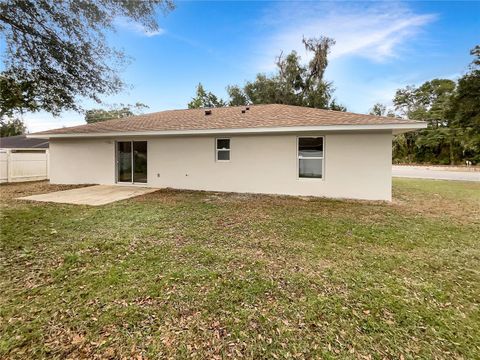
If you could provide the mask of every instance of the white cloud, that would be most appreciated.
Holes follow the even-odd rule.
[[[312,37],[327,36],[337,40],[329,56],[330,61],[326,74],[326,79],[334,81],[335,91],[334,95],[340,103],[346,105],[349,111],[367,113],[375,101],[390,104],[396,90],[411,83],[416,83],[425,76],[414,69],[392,66],[396,61],[406,63],[414,48],[418,52],[418,43],[425,32],[427,25],[436,20],[437,14],[421,14],[412,10],[408,3],[392,2],[366,2],[358,3],[338,1],[329,3],[298,2],[280,3],[270,7],[258,23],[260,36],[256,38],[250,66],[258,71],[267,72],[275,69],[274,59],[282,50],[284,54],[294,50],[305,60],[309,59],[301,41],[303,37]]]
[[[144,26],[143,25],[123,17],[120,17],[115,20],[115,24],[119,27],[133,32],[142,36],[151,37],[161,35],[165,33],[165,29],[159,28],[156,30],[152,30],[148,29]]]
[[[380,3],[355,4],[343,2],[317,4],[308,2],[300,3],[282,3],[266,13],[262,24],[265,30],[271,33],[265,38],[259,39],[257,65],[261,71],[267,71],[274,68],[274,59],[281,51],[288,52],[295,49],[300,55],[304,55],[305,51],[301,42],[302,37],[317,37],[322,35],[336,39],[336,44],[332,49],[330,60],[348,56],[359,56],[375,62],[381,62],[401,54],[401,47],[405,45],[407,41],[419,33],[425,25],[435,20],[436,14],[417,14],[404,5],[397,3]]]

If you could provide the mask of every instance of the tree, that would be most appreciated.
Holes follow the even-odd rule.
[[[426,82],[419,87],[411,86],[407,86],[406,88],[397,90],[393,101],[395,106],[395,109],[410,119],[427,121],[432,128],[436,128],[447,125],[448,118],[449,102],[455,91],[456,85],[454,81],[447,79],[436,79]]]
[[[420,87],[410,86],[397,90],[393,101],[396,110],[405,117],[414,120],[426,121],[428,124],[428,129],[420,132],[404,134],[400,135],[394,139],[394,156],[400,155],[395,152],[395,142],[401,142],[405,147],[401,152],[407,157],[407,161],[426,162],[455,163],[457,157],[454,156],[454,147],[455,145],[454,132],[449,129],[451,120],[449,115],[451,100],[455,92],[456,84],[454,81],[447,79],[435,79],[423,83]]]
[[[383,104],[380,103],[376,103],[372,108],[369,113],[370,115],[381,116],[391,117],[395,117],[395,113],[391,109],[387,109],[387,106]]]
[[[331,47],[335,44],[334,40],[326,37],[302,39],[306,50],[314,55],[307,65],[302,64],[300,56],[294,51],[285,56],[281,53],[276,60],[277,72],[270,76],[259,73],[254,81],[246,83],[242,89],[235,85],[235,100],[230,102],[235,103],[269,104],[273,103],[303,106],[317,108],[331,109],[345,111],[345,107],[332,100],[333,87],[331,82],[324,81],[324,75],[328,62],[327,58]]]
[[[347,108],[344,105],[340,104],[337,103],[335,99],[333,99],[330,104],[329,107],[330,110],[339,111],[347,112]]]
[[[110,110],[100,109],[95,109],[87,110],[85,114],[85,121],[89,124],[108,120],[117,119],[140,114],[144,111],[142,110],[149,108],[147,105],[141,103],[137,103],[133,105],[126,104],[128,105],[121,104],[117,106]]]
[[[332,87],[331,83],[324,81],[324,74],[328,64],[328,55],[332,46],[335,45],[335,40],[323,36],[319,38],[303,39],[302,40],[306,50],[313,53],[313,57],[306,70],[306,75],[302,91],[302,95],[308,99],[303,101],[303,106],[307,106],[319,108],[326,108],[331,97]],[[336,103],[335,106],[339,107]]]
[[[469,66],[469,71],[456,82],[448,79],[436,79],[426,82],[419,87],[411,86],[397,90],[393,101],[397,110],[402,116],[417,120],[422,120],[428,123],[427,129],[414,133],[408,133],[396,136],[394,140],[393,153],[394,161],[419,162],[449,164],[459,163],[469,160],[475,163],[480,163],[480,46],[476,45],[470,52],[475,58]],[[382,112],[381,108],[374,106],[374,112]]]
[[[172,0],[117,1],[113,0],[79,1],[33,0],[0,0],[0,30],[6,42],[4,71],[0,75],[1,88],[0,95],[0,116],[11,115],[15,112],[34,111],[44,110],[57,116],[63,110],[80,110],[77,97],[84,97],[100,102],[100,96],[116,93],[122,89],[123,83],[117,74],[118,70],[125,62],[124,54],[108,46],[105,33],[114,29],[115,19],[121,17],[138,23],[148,31],[157,31],[156,10],[161,9],[166,12],[174,8]]]
[[[480,163],[480,46],[476,45],[469,53],[475,57],[470,66],[470,71],[458,80],[456,92],[451,101],[451,112],[452,124],[456,129],[457,140],[461,149],[463,159],[472,161],[474,163]]]
[[[380,103],[376,103],[372,108],[369,113],[371,115],[380,116],[384,116],[384,115],[386,112],[386,106]]]
[[[247,82],[243,89],[244,93],[247,98],[249,103],[256,104],[262,104],[281,103],[278,79],[268,77],[264,74],[257,74],[255,81],[251,82]]]
[[[26,128],[22,120],[21,120],[17,118],[11,118],[9,119],[0,119],[0,137],[6,137],[20,135],[24,134],[26,132]]]
[[[476,45],[470,52],[470,55],[475,56],[475,57],[470,66],[473,71],[478,70],[478,69],[480,66],[480,45]]]
[[[303,64],[300,56],[294,51],[285,56],[281,53],[275,60],[277,70],[273,75],[258,74],[254,80],[248,82],[242,87],[235,85],[226,87],[230,99],[227,103],[230,106],[239,106],[251,104],[286,104],[343,111],[347,111],[345,107],[332,98],[333,84],[324,80],[324,75],[328,62],[327,58],[331,47],[335,44],[334,40],[326,37],[302,39],[305,49],[313,55],[308,64]],[[197,88],[197,96],[188,104],[190,108],[194,107],[216,106],[226,103],[216,98],[212,93],[206,93],[203,88]]]
[[[220,107],[226,106],[226,103],[221,99],[216,96],[210,92],[206,92],[201,83],[199,83],[196,90],[196,95],[191,101],[188,105],[189,109],[199,108],[203,108]]]
[[[248,105],[249,103],[248,99],[246,95],[242,89],[239,86],[236,85],[232,86],[228,86],[226,90],[230,98],[229,102],[228,103],[229,106],[237,106]]]

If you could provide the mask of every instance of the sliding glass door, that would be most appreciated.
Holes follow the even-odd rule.
[[[117,160],[117,182],[126,183],[147,183],[147,141],[117,141],[117,152],[116,156]]]
[[[147,141],[133,141],[133,183],[147,183]]]
[[[117,182],[127,182],[132,183],[132,142],[118,141],[117,144]]]

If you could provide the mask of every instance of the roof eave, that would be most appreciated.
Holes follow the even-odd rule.
[[[88,138],[128,136],[174,136],[197,135],[234,134],[260,134],[283,133],[317,132],[360,131],[391,131],[395,134],[427,128],[427,123],[423,122],[414,122],[416,123],[394,124],[377,124],[337,125],[305,126],[273,127],[221,129],[203,129],[181,130],[147,131],[118,131],[106,132],[74,133],[50,134],[39,133],[27,134],[27,138],[42,138],[46,139],[55,138]]]
[[[0,147],[0,150],[4,150],[19,151],[37,151],[39,152],[48,150],[48,148],[33,148],[15,147]]]

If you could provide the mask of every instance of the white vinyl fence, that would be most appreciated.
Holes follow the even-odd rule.
[[[0,149],[0,183],[7,182],[18,182],[27,181],[44,180],[49,178],[49,156],[48,149]]]

